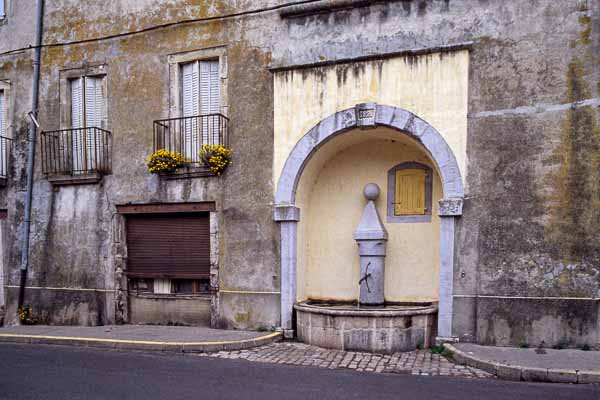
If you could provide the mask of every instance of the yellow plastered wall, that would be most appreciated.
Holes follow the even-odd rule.
[[[436,301],[438,296],[439,249],[439,219],[437,215],[437,205],[434,201],[431,223],[386,223],[387,181],[387,171],[400,163],[414,161],[433,167],[432,161],[416,142],[387,128],[380,128],[371,131],[351,131],[324,145],[315,160],[306,170],[301,179],[296,203],[301,209],[298,243],[298,275],[297,290],[298,300],[311,299],[355,301],[358,297],[359,257],[353,234],[360,220],[366,201],[362,193],[365,184],[372,182],[377,183],[382,191],[375,205],[388,232],[385,280],[385,301]],[[432,199],[441,198],[442,190],[438,174],[433,170]]]
[[[444,197],[435,164],[421,146],[411,139],[388,128],[362,131],[357,129],[338,136],[321,147],[309,161],[299,181],[295,204],[301,209],[301,219],[298,226],[297,277],[297,299],[355,300],[358,296],[359,260],[353,234],[366,204],[361,190],[367,182],[376,182],[383,191],[376,205],[389,233],[385,288],[387,301],[431,301],[437,299],[439,262],[439,218],[437,214],[437,200]],[[298,140],[321,120],[337,112],[363,102],[373,102],[407,109],[425,120],[440,132],[454,153],[464,182],[466,162],[468,51],[459,51],[454,53],[432,54],[415,57],[399,57],[381,60],[292,71],[283,71],[275,74],[274,139],[274,183],[278,181],[285,161]],[[433,188],[433,214],[431,223],[385,223],[387,192],[387,170],[405,161],[418,161],[431,166],[434,171]]]
[[[469,54],[466,49],[454,52],[435,53],[418,56],[399,57],[307,69],[282,71],[274,74],[274,182],[277,183],[287,157],[299,139],[321,120],[337,112],[364,102],[372,102],[402,108],[412,112],[429,123],[440,132],[454,153],[464,182],[467,167],[466,152],[468,92],[468,74]]]

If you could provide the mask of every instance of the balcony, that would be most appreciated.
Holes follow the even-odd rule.
[[[0,136],[0,187],[6,186],[8,174],[9,162],[10,150],[12,146],[12,139],[4,136]]]
[[[67,129],[41,132],[42,162],[42,171],[51,182],[56,185],[95,183],[101,180],[102,176],[111,172],[111,132],[97,127]]]
[[[228,148],[228,127],[229,119],[221,114],[207,114],[203,115],[156,120],[154,122],[154,151],[164,149],[182,154],[188,160],[187,167],[175,173],[165,175],[167,179],[176,179],[184,177],[205,176],[214,175],[203,165],[199,154],[204,144],[219,144]]]

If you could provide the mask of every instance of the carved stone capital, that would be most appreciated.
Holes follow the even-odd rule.
[[[462,215],[463,207],[463,198],[446,198],[448,199],[443,199],[439,201],[438,206],[438,215],[442,217],[451,216],[458,216]]]
[[[296,221],[296,222],[300,220],[300,209],[292,205],[275,205],[273,217],[276,222]]]

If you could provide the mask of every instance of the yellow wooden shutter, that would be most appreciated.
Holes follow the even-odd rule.
[[[395,203],[394,212],[395,215],[422,215],[426,213],[425,196],[425,185],[427,173],[424,169],[404,169],[396,171]]]

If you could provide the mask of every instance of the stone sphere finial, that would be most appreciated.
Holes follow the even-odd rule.
[[[363,193],[366,199],[374,201],[378,198],[380,193],[380,189],[378,185],[374,183],[369,183],[363,188]]]

